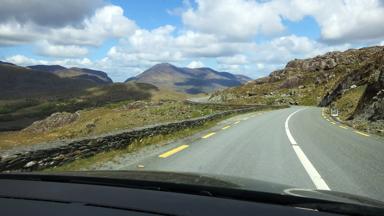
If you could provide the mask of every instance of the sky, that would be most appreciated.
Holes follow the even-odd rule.
[[[284,67],[288,61],[297,58],[308,58],[331,51],[341,51],[352,48],[360,48],[365,46],[384,45],[384,0],[207,0],[68,0],[62,1],[40,0],[0,0],[0,60],[24,66],[39,64],[58,64],[68,67],[82,67],[106,71],[115,82],[123,81],[158,63],[166,62],[182,67],[210,67],[216,70],[242,74],[255,78],[265,76],[274,70]]]

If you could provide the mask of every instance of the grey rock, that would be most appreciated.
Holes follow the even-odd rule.
[[[28,168],[32,167],[37,164],[35,161],[31,161],[27,163],[27,164],[23,167]]]

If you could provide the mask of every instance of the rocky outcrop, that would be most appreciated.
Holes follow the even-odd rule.
[[[222,112],[202,117],[176,122],[161,124],[153,126],[131,130],[122,131],[117,133],[91,138],[87,138],[71,141],[63,145],[56,147],[52,147],[45,149],[34,150],[8,155],[4,152],[0,157],[0,171],[12,171],[10,170],[26,171],[39,170],[50,167],[59,166],[81,158],[89,157],[101,152],[110,151],[108,150],[125,148],[134,141],[162,134],[167,134],[188,128],[200,126],[209,121],[223,117],[231,114],[255,111],[270,108],[275,109],[284,107],[274,106],[249,106],[246,108],[236,109]]]
[[[33,124],[23,130],[23,131],[30,132],[44,132],[49,131],[53,129],[58,128],[71,123],[75,121],[79,118],[79,113],[58,112],[50,115],[50,116],[43,120],[34,122]]]
[[[384,121],[382,101],[383,87],[380,74],[384,66],[384,46],[374,46],[360,49],[352,49],[341,52],[331,52],[311,58],[305,59],[296,59],[288,62],[285,68],[271,72],[268,76],[251,81],[239,87],[231,88],[213,93],[210,100],[217,102],[256,104],[284,104],[315,105],[323,107],[330,106],[335,107],[342,112],[342,120],[348,121],[357,120],[361,121],[361,125],[366,125],[367,127],[358,129],[364,130],[371,125],[376,124],[379,130],[384,129],[384,124],[378,122]]]
[[[333,101],[342,95],[344,91],[350,88],[354,85],[359,86],[367,84],[373,71],[370,63],[377,64],[374,60],[378,55],[383,55],[384,51],[384,46],[377,46],[360,49],[352,49],[342,52],[331,52],[311,58],[305,59],[296,59],[288,62],[285,68],[271,72],[269,76],[257,79],[239,87],[229,89],[214,93],[212,98],[221,98],[225,99],[229,98],[233,99],[247,97],[254,97],[251,101],[277,90],[281,92],[285,90],[287,91],[301,89],[300,86],[308,86],[312,88],[313,92],[300,91],[304,94],[297,94],[297,96],[307,97],[309,92],[319,99],[313,100],[312,105],[328,106]],[[226,97],[222,95],[229,95],[232,97]],[[251,96],[247,92],[252,92]],[[220,95],[222,97],[214,97]]]
[[[381,63],[373,75],[372,81],[369,83],[357,108],[354,115],[355,118],[364,119],[371,121],[384,121],[384,54],[380,59]]]

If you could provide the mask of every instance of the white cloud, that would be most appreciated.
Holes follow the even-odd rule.
[[[279,0],[263,1],[259,2],[254,0],[197,0],[197,8],[191,7],[182,14],[183,23],[188,27],[197,31],[212,34],[231,40],[248,40],[260,34],[267,35],[278,33],[282,33],[285,29],[281,18],[296,22],[307,16],[312,16],[317,22],[321,30],[321,37],[327,41],[342,43],[356,41],[375,40],[384,38],[384,3],[380,0],[369,0],[365,1],[357,0]]]
[[[245,49],[248,44],[244,43],[236,43],[221,41],[213,35],[198,33],[191,31],[182,32],[178,35],[175,35],[175,27],[168,25],[151,30],[137,29],[133,34],[126,37],[120,41],[120,43],[113,47],[108,51],[106,61],[112,61],[116,64],[118,64],[131,67],[140,65],[143,67],[163,62],[177,63],[186,60],[193,59],[196,57],[217,57],[233,55]]]
[[[266,42],[258,44],[256,46],[249,56],[250,60],[265,64],[285,64],[286,62],[295,58],[306,58],[325,53],[326,52],[336,50],[344,50],[350,48],[351,46],[350,44],[346,44],[336,45],[331,46],[302,36],[290,35],[278,37]]]
[[[52,43],[63,45],[80,45],[97,46],[101,45],[104,40],[108,38],[113,37],[119,38],[133,33],[137,28],[134,22],[123,15],[123,10],[120,6],[109,5],[99,9],[95,12],[94,16],[89,19],[85,19],[81,28],[77,28],[72,26],[69,26],[62,28],[52,30],[50,35],[48,35],[47,40]]]
[[[237,54],[237,55],[226,57],[221,57],[217,58],[218,63],[221,64],[233,65],[236,64],[246,64],[248,63],[247,56],[246,56],[242,54]]]
[[[9,62],[10,62],[17,65],[24,66],[40,64],[48,64],[48,61],[41,60],[37,60],[32,58],[27,57],[23,55],[13,55],[15,56],[11,56],[4,59],[4,61]]]
[[[263,63],[257,63],[256,65],[257,69],[262,70],[266,67],[265,66]]]
[[[168,25],[166,26],[162,26],[153,30],[138,29],[131,35],[126,37],[108,51],[106,58],[103,60],[106,62],[112,62],[115,64],[127,67],[141,67],[143,68],[157,63],[166,62],[176,62],[183,59],[181,52],[174,45],[174,38],[171,33],[175,30],[173,26]]]
[[[22,55],[13,55],[15,56],[5,57],[4,61],[13,63],[22,66],[27,66],[40,64],[49,65],[61,65],[65,67],[88,67],[92,68],[96,66],[98,69],[98,65],[91,61],[90,59],[86,58],[68,58],[57,60],[49,60],[51,61],[45,60],[39,60]]]
[[[122,7],[112,5],[108,5],[101,8],[97,9],[92,17],[84,19],[80,25],[76,26],[68,25],[64,27],[55,28],[37,25],[31,22],[21,24],[14,21],[10,21],[0,24],[0,45],[14,45],[28,43],[41,44],[41,41],[46,41],[51,45],[69,45],[72,50],[76,49],[72,46],[98,46],[102,44],[104,40],[113,37],[119,38],[134,32],[137,27],[133,21],[124,16]],[[79,54],[84,56],[84,47]],[[41,52],[44,54],[48,54],[51,52]],[[50,49],[48,46],[46,49]]]
[[[204,67],[204,64],[200,61],[192,61],[186,66],[189,68],[200,68]]]
[[[74,45],[53,45],[45,41],[42,41],[37,45],[39,54],[44,56],[61,57],[79,57],[84,56],[88,54],[88,50],[87,48]]]
[[[378,0],[368,0],[364,1],[356,0],[312,0],[308,1],[300,0],[294,0],[291,6],[293,6],[290,14],[286,14],[288,18],[292,18],[292,14],[296,13],[296,18],[301,15],[301,17],[306,16],[313,16],[318,23],[321,29],[321,35],[324,40],[339,42],[345,42],[360,41],[384,38],[384,5],[382,1]]]
[[[14,21],[9,21],[11,22],[4,23],[0,23],[0,46],[3,45],[17,45],[21,44],[32,43],[37,40],[41,35],[36,25],[32,23],[26,24],[21,24]]]
[[[189,9],[182,14],[183,23],[187,26],[195,30],[207,33],[219,35],[221,37],[233,40],[247,40],[259,33],[268,35],[283,31],[284,27],[279,16],[271,2],[259,3],[257,1],[235,0],[197,0],[198,5],[196,9],[192,8]]]

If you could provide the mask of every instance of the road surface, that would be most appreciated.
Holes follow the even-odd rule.
[[[322,109],[314,107],[293,107],[287,109],[258,113],[251,113],[235,117],[220,123],[215,127],[196,135],[192,138],[159,147],[148,154],[136,158],[134,162],[121,164],[120,169],[132,169],[189,172],[229,175],[256,179],[285,184],[303,188],[331,190],[346,192],[384,200],[384,139],[354,130],[331,120],[322,114]]]

